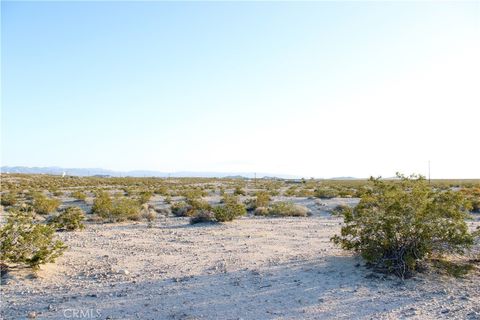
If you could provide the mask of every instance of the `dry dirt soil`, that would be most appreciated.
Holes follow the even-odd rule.
[[[88,224],[85,231],[58,234],[70,248],[56,263],[42,267],[36,276],[27,270],[17,270],[4,277],[1,289],[1,314],[4,319],[38,318],[43,319],[340,319],[480,319],[480,272],[478,268],[465,278],[455,278],[428,271],[405,281],[375,273],[365,267],[361,259],[334,246],[328,239],[340,230],[341,220],[326,214],[324,210],[346,200],[332,199],[322,208],[306,199],[297,201],[311,208],[314,214],[305,218],[282,218],[244,217],[230,223],[189,225],[188,218],[160,217],[152,228],[148,228],[145,222],[114,224]],[[469,221],[472,228],[480,224],[480,220]]]

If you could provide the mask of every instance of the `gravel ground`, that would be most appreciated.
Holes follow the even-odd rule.
[[[480,319],[480,267],[465,278],[452,278],[429,271],[403,282],[393,277],[385,277],[366,268],[361,259],[335,247],[328,239],[340,231],[341,220],[327,215],[326,210],[342,202],[354,205],[356,199],[334,199],[319,203],[306,198],[295,200],[312,209],[314,215],[304,218],[269,218],[245,217],[227,224],[207,224],[189,225],[187,218],[160,217],[151,229],[144,222],[116,224],[88,224],[85,231],[58,234],[70,248],[55,264],[45,265],[35,277],[27,270],[15,270],[3,279],[1,290],[1,316],[5,319],[37,318],[44,319],[308,319]],[[480,224],[480,220],[469,221],[472,228]]]

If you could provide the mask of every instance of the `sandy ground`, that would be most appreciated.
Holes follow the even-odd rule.
[[[315,215],[305,218],[267,218],[245,217],[230,223],[189,225],[188,218],[160,217],[153,228],[148,228],[144,222],[117,224],[89,224],[84,231],[58,234],[70,248],[56,263],[43,267],[36,278],[21,270],[13,272],[5,278],[1,289],[2,295],[1,315],[5,319],[20,319],[35,316],[39,319],[295,319],[480,319],[480,273],[478,269],[466,278],[453,278],[428,272],[405,281],[373,273],[363,265],[362,260],[334,246],[328,239],[339,231],[341,221],[326,214],[323,210],[345,201],[351,203],[355,200],[341,199],[327,201],[326,206],[320,206],[311,199],[296,200],[313,209]],[[477,220],[469,222],[473,227],[480,224]]]

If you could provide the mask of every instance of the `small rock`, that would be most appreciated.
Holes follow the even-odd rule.
[[[131,273],[126,269],[122,269],[118,271],[119,274],[128,275]]]
[[[34,311],[32,311],[28,313],[27,318],[31,319],[35,319],[37,317],[37,313]]]
[[[441,312],[442,314],[446,314],[450,312],[450,309],[446,308],[447,309],[443,309]]]

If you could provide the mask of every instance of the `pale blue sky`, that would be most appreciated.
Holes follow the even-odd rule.
[[[267,172],[321,177],[346,176],[393,175],[396,171],[426,173],[427,161],[431,159],[433,178],[480,178],[479,158],[480,80],[480,2],[359,2],[259,3],[91,2],[2,2],[2,71],[2,165],[97,167],[119,170],[144,169],[166,171],[220,171]]]

